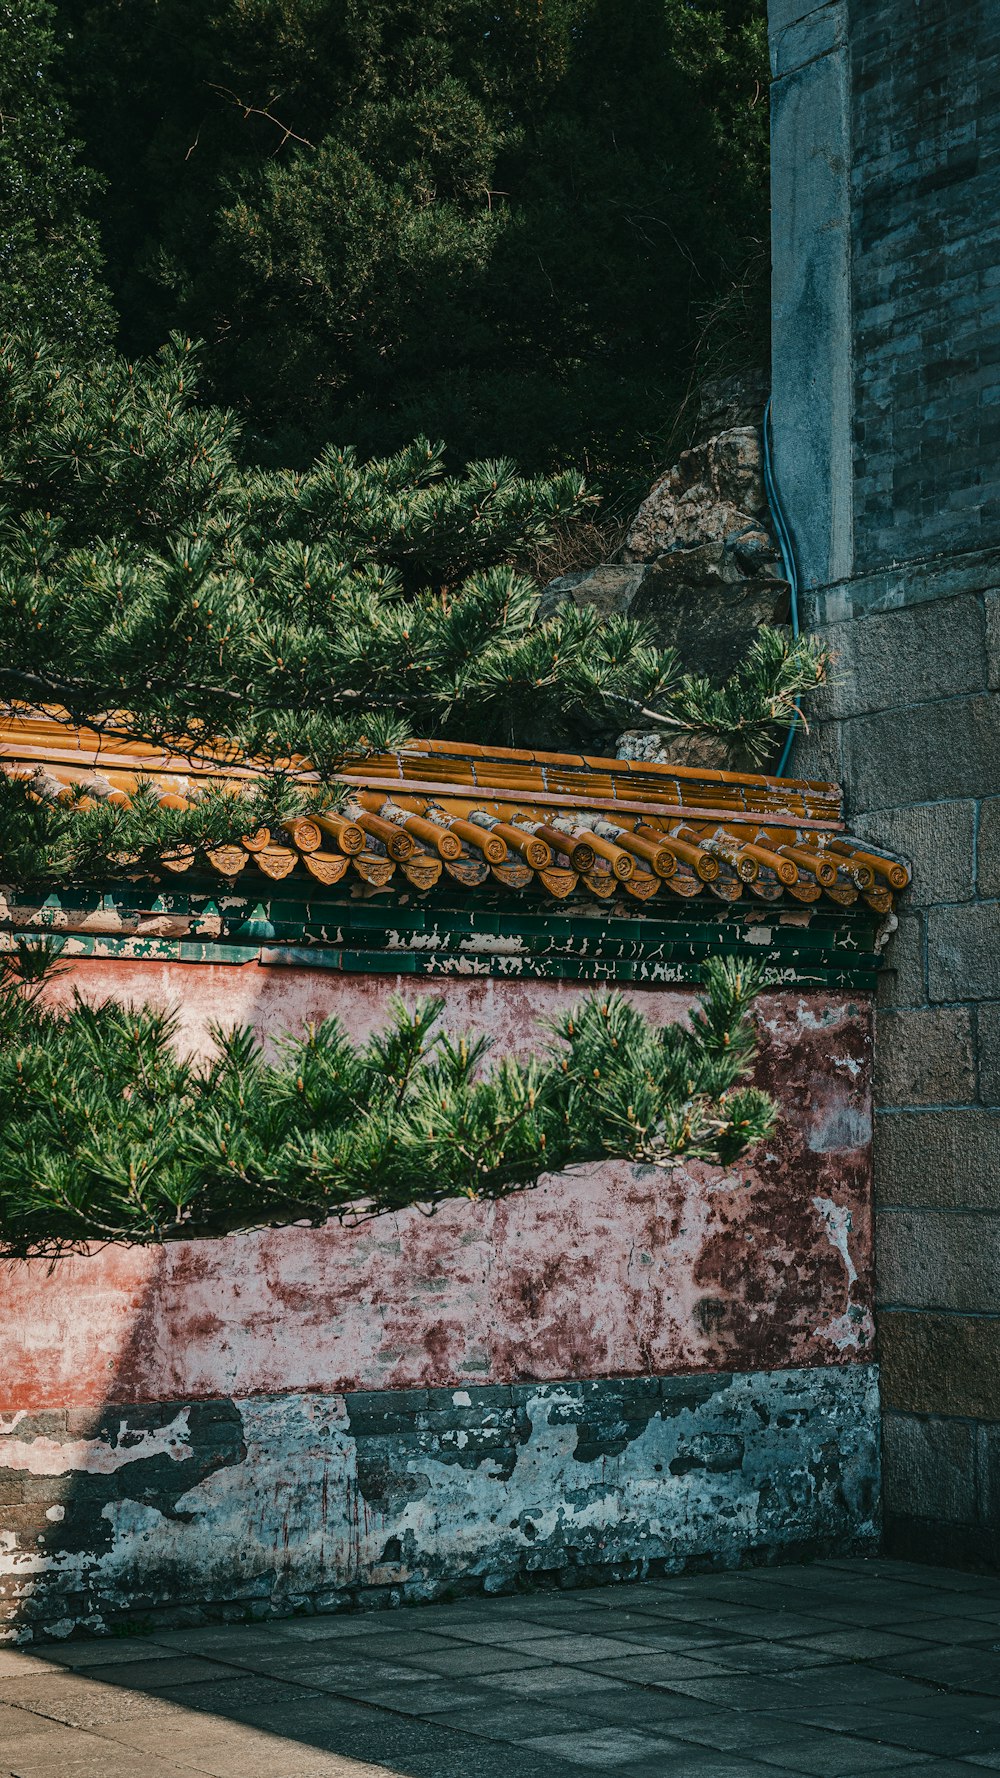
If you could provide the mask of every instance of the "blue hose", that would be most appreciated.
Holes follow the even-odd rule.
[[[772,398],[768,397],[763,418],[763,462],[765,491],[781,558],[784,575],[789,585],[790,597],[790,615],[793,640],[798,640],[800,633],[798,598],[798,579],[792,543],[780,501],[774,475],[771,445],[771,416]],[[785,776],[798,724],[793,724],[789,729],[775,774],[779,777]],[[794,706],[797,718],[801,714],[800,701],[796,698]]]

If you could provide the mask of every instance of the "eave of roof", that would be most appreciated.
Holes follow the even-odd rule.
[[[639,902],[704,895],[728,902],[743,900],[854,903],[859,899],[883,913],[910,879],[905,863],[844,834],[841,792],[835,784],[594,757],[416,740],[397,752],[352,762],[337,776],[345,794],[342,807],[291,821],[280,831],[245,836],[240,844],[209,846],[200,862],[193,847],[178,847],[158,861],[166,871],[184,875],[199,862],[230,882],[249,869],[277,881],[297,871],[328,885],[352,878],[379,889],[393,881],[424,893],[448,876],[471,891],[493,879],[514,891],[537,890],[559,901],[580,892],[602,902],[619,895]],[[38,796],[65,797],[78,785],[94,796],[127,803],[140,776],[174,808],[196,803],[209,779],[237,784],[260,776],[261,767],[203,752],[185,755],[65,725],[48,712],[31,712],[0,719],[0,768],[29,780]],[[295,758],[285,764],[305,784],[317,779],[307,761]]]

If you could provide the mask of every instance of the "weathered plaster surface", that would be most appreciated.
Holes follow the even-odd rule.
[[[520,1575],[559,1572],[564,1579],[679,1568],[698,1558],[722,1567],[783,1552],[799,1555],[869,1545],[877,1534],[878,1461],[877,1390],[873,1366],[853,1365],[765,1374],[352,1394],[291,1393],[147,1407],[109,1406],[89,1414],[14,1415],[0,1429],[0,1485],[11,1504],[0,1550],[0,1615],[9,1636],[65,1635],[79,1625],[98,1631],[120,1616],[252,1615],[347,1606],[361,1592],[372,1603],[432,1597],[448,1589],[502,1591]]]
[[[336,1014],[357,1042],[384,1026],[393,996],[410,1003],[435,995],[446,1001],[443,1021],[447,1028],[491,1036],[498,1050],[525,1056],[538,1049],[545,1021],[562,1013],[582,996],[600,990],[574,981],[472,977],[435,981],[401,975],[365,974],[339,976],[305,966],[272,968],[114,958],[66,958],[49,991],[51,999],[67,1004],[75,992],[96,1003],[108,998],[150,1002],[176,1013],[179,1048],[198,1055],[210,1049],[210,1025],[252,1024],[264,1040],[301,1029],[306,1022]],[[793,1025],[800,1009],[807,1030],[823,1007],[865,1006],[864,996],[845,991],[781,986],[759,1002],[764,1019],[787,1000]],[[684,1017],[696,998],[692,988],[625,985],[616,989],[657,1025]],[[772,934],[767,926],[748,927],[744,943],[765,949]]]
[[[213,1025],[251,1024],[264,1039],[301,1029],[307,1021],[338,1015],[355,1041],[363,1041],[386,1023],[390,1001],[397,995],[409,1003],[436,996],[446,999],[445,1023],[451,1030],[467,1030],[492,1036],[498,1049],[526,1056],[539,1046],[542,1022],[576,1001],[588,990],[573,982],[471,977],[438,982],[391,975],[335,976],[305,967],[270,969],[253,964],[238,968],[213,963],[197,965],[130,959],[81,958],[65,964],[49,990],[52,998],[67,1003],[76,991],[95,1003],[107,999],[147,1001],[177,1013],[179,1047],[189,1053],[203,1053],[210,1048],[209,1028]],[[689,990],[627,988],[622,992],[659,1024],[683,1016],[693,999]]]
[[[302,1390],[391,1389],[450,1384],[774,1368],[861,1360],[871,1352],[870,1008],[843,995],[783,993],[762,1000],[760,1075],[783,1107],[779,1134],[749,1161],[726,1172],[696,1164],[667,1174],[611,1162],[549,1179],[535,1189],[496,1205],[448,1204],[430,1219],[416,1210],[355,1225],[271,1230],[151,1249],[112,1247],[58,1262],[7,1263],[2,1274],[5,1308],[0,1324],[0,1410],[32,1409]],[[452,986],[448,1011],[455,1024],[492,1031],[503,1046],[521,1050],[561,995],[557,986],[486,981]],[[387,991],[366,980],[325,997],[326,983],[299,983],[294,1002],[254,1009],[264,1025],[338,1006],[358,1036],[382,1021]],[[684,1013],[683,997],[649,994],[642,1002],[661,1019]],[[220,1011],[210,994],[184,1013],[206,1020]]]
[[[876,1381],[871,1359],[870,1109],[871,1005],[844,992],[782,990],[761,998],[759,1077],[781,1104],[780,1132],[747,1163],[726,1171],[695,1165],[666,1174],[612,1162],[558,1177],[500,1204],[451,1203],[429,1218],[416,1210],[355,1225],[269,1230],[154,1249],[111,1247],[59,1261],[5,1264],[0,1343],[0,1616],[10,1635],[61,1634],[127,1616],[335,1609],[356,1598],[429,1597],[451,1587],[506,1587],[521,1573],[577,1578],[849,1547],[873,1537],[877,1490]],[[58,980],[57,991],[176,1003],[185,1047],[203,1047],[211,1021],[248,1021],[270,1036],[336,1010],[357,1040],[385,1022],[393,978],[90,961]],[[538,1023],[577,994],[568,984],[484,978],[447,984],[447,1021],[524,1055],[538,1040]],[[657,1021],[686,1016],[690,994],[626,990]],[[407,998],[434,990],[409,980]]]

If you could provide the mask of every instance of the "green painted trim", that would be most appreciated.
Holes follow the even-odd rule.
[[[267,916],[294,923],[349,917],[357,927],[427,929],[446,915],[452,928],[474,931],[549,929],[556,925],[636,937],[652,929],[702,924],[755,925],[805,918],[809,928],[836,928],[859,923],[877,928],[881,918],[863,904],[844,909],[828,902],[806,905],[783,899],[773,902],[748,899],[735,904],[712,900],[708,895],[647,904],[648,912],[619,911],[626,905],[617,900],[599,907],[592,901],[525,903],[509,891],[502,899],[478,890],[471,907],[439,894],[389,896],[387,890],[339,896],[318,886],[315,895],[281,894],[282,884],[258,886],[243,894],[206,883],[191,884],[185,876],[184,887],[122,883],[104,889],[71,887],[39,899],[8,891],[10,909],[29,906],[55,920],[61,911],[88,914],[128,909],[134,912],[242,919],[252,910],[267,910]]]
[[[184,877],[183,883],[124,883],[50,893],[44,899],[9,896],[0,935],[49,933],[62,939],[66,955],[289,967],[434,977],[466,975],[658,983],[697,982],[705,958],[714,955],[754,956],[776,980],[788,985],[872,988],[880,961],[876,944],[881,918],[864,905],[846,909],[824,904],[682,902],[658,904],[656,912],[621,911],[621,905],[543,903],[484,886],[471,904],[456,905],[456,893],[337,895],[317,884],[317,894],[303,898],[299,883],[282,894],[282,885],[251,883],[246,892]]]
[[[575,911],[563,912],[559,903],[543,915],[514,910],[478,912],[452,907],[423,908],[368,906],[358,902],[282,902],[277,896],[265,902],[252,898],[136,894],[48,896],[44,903],[11,898],[8,925],[56,926],[63,919],[170,917],[237,930],[241,924],[260,922],[289,933],[329,928],[362,932],[391,932],[409,936],[447,927],[448,931],[498,936],[575,935],[607,941],[639,941],[694,930],[714,933],[723,927],[736,936],[764,926],[803,934],[864,934],[873,938],[881,920],[870,909],[808,910],[809,920],[801,924],[787,904],[755,904],[734,914],[726,903],[714,908],[706,902],[680,904],[672,918],[598,917]]]
[[[477,977],[524,978],[614,982],[667,986],[698,983],[706,955],[755,955],[775,987],[840,987],[864,992],[875,989],[875,969],[827,961],[812,965],[796,962],[778,949],[721,943],[711,948],[678,940],[665,955],[628,958],[555,956],[412,950],[253,945],[86,933],[53,933],[60,955],[67,957],[243,966],[250,963],[269,968],[306,968],[350,974],[385,974],[436,978]],[[20,937],[37,937],[37,929],[0,933],[0,948],[6,948]]]

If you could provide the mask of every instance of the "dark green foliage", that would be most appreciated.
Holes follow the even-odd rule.
[[[542,625],[534,623],[538,586],[514,563],[588,502],[579,475],[524,479],[505,461],[472,464],[460,479],[444,474],[440,450],[421,440],[389,459],[361,464],[354,450],[328,447],[305,473],[248,469],[240,463],[238,426],[231,413],[197,403],[197,353],[179,338],[155,360],[133,365],[115,358],[80,370],[10,341],[0,354],[0,619],[5,637],[0,697],[62,705],[72,717],[156,741],[207,740],[268,759],[303,753],[327,773],[353,751],[387,747],[412,734],[551,746],[587,737],[607,745],[625,720],[653,706],[666,725],[693,726],[762,750],[790,715],[790,694],[817,682],[816,656],[808,645],[775,644],[721,700],[705,682],[682,677],[673,652],[657,649],[642,625],[567,605]]]
[[[540,625],[529,561],[589,505],[575,460],[619,490],[661,458],[705,313],[746,288],[765,230],[763,0],[154,0],[28,0],[0,9],[1,329],[15,332],[0,353],[0,700],[59,708],[74,723],[229,758],[250,754],[275,769],[240,802],[215,788],[194,809],[168,811],[141,785],[131,805],[56,800],[46,777],[0,786],[0,876],[19,883],[142,870],[162,849],[222,842],[303,804],[284,763],[294,753],[331,775],[347,756],[421,736],[604,749],[626,721],[708,731],[761,758],[821,669],[816,652],[768,636],[729,687],[691,680],[641,626],[568,607]],[[728,1162],[772,1128],[773,1103],[748,1086],[756,973],[712,963],[694,1026],[657,1032],[615,996],[584,1001],[537,1062],[522,1065],[438,1032],[439,1002],[395,1011],[390,1030],[358,1050],[333,1020],[265,1056],[249,1031],[217,1032],[214,1059],[195,1065],[175,1053],[172,1020],[146,1007],[44,1007],[48,953],[25,948],[0,960],[0,1250],[51,1254],[91,1240],[141,1241],[506,1194],[566,1166],[615,1155],[667,1166],[685,1156]],[[111,324],[93,218],[98,220],[123,342],[139,355],[172,338],[157,358],[127,362],[106,351]],[[449,475],[426,433],[446,433],[463,473]],[[200,399],[198,354],[176,328],[206,337]]]
[[[45,0],[4,0],[0,5],[0,334],[9,329],[38,329],[63,350],[86,350],[107,341],[114,328],[109,296],[102,283],[102,261],[93,211],[101,184],[81,162],[76,141],[68,133],[67,106],[59,84],[60,67],[53,30],[56,9]]]
[[[389,1028],[358,1048],[334,1018],[279,1043],[276,1061],[267,1058],[249,1028],[215,1032],[213,1059],[197,1064],[177,1056],[172,1019],[148,1008],[74,1001],[67,1012],[46,1009],[41,998],[52,957],[43,947],[25,947],[0,961],[0,1253],[56,1253],[89,1241],[154,1242],[255,1226],[383,1212],[457,1197],[496,1198],[531,1185],[544,1173],[617,1155],[666,1167],[688,1157],[728,1163],[771,1131],[776,1109],[767,1095],[744,1084],[756,1050],[751,1005],[762,984],[755,969],[716,959],[706,966],[706,988],[691,1027],[654,1028],[616,995],[590,997],[559,1025],[540,1059],[519,1063],[505,1057],[486,1067],[488,1042],[449,1037],[438,1028],[441,1000],[395,1006]]]
[[[0,598],[7,648],[0,670],[0,694],[61,704],[81,723],[112,711],[111,727],[157,741],[192,736],[268,757],[304,752],[324,772],[366,745],[384,748],[412,733],[515,737],[529,718],[559,731],[590,692],[593,673],[614,673],[609,647],[653,689],[659,662],[637,634],[602,630],[590,612],[531,629],[538,589],[506,560],[581,507],[585,495],[578,475],[526,481],[507,462],[473,465],[461,480],[443,475],[440,452],[422,440],[388,460],[362,465],[352,450],[327,449],[307,473],[243,471],[236,456],[238,429],[230,414],[196,405],[195,361],[188,345],[178,342],[151,365],[92,365],[83,373],[12,348],[0,363],[0,491],[7,505]]]
[[[94,361],[84,371],[10,342],[0,354],[0,619],[6,644],[0,664],[0,698],[62,706],[73,720],[147,740],[275,761],[305,755],[322,774],[334,773],[347,755],[390,748],[413,734],[502,743],[609,747],[618,729],[635,719],[723,735],[746,756],[760,757],[794,715],[792,699],[823,673],[816,650],[767,633],[739,675],[721,692],[681,673],[673,651],[658,649],[642,625],[567,604],[542,625],[534,622],[539,588],[514,562],[587,504],[579,475],[524,479],[505,461],[471,465],[461,479],[444,475],[440,450],[421,440],[389,459],[362,464],[352,450],[328,447],[305,473],[244,468],[232,414],[197,403],[197,353],[177,339],[154,362]],[[147,798],[145,834],[111,809],[86,824],[67,852],[66,811],[19,816],[8,796],[7,863],[16,881],[29,869],[31,847],[70,870],[94,856],[100,835],[121,856],[192,836],[181,822],[153,821]],[[209,811],[225,839],[224,804]]]
[[[610,485],[658,463],[706,313],[746,283],[747,264],[763,264],[761,316],[766,316],[767,66],[763,0],[299,0],[58,0],[68,75],[89,161],[102,174],[101,227],[126,350],[149,352],[176,326],[208,339],[210,390],[302,463],[329,437],[351,438],[364,455],[392,453],[420,431],[447,437],[456,461],[510,454],[532,471],[577,462]],[[766,323],[750,350],[766,349]]]

